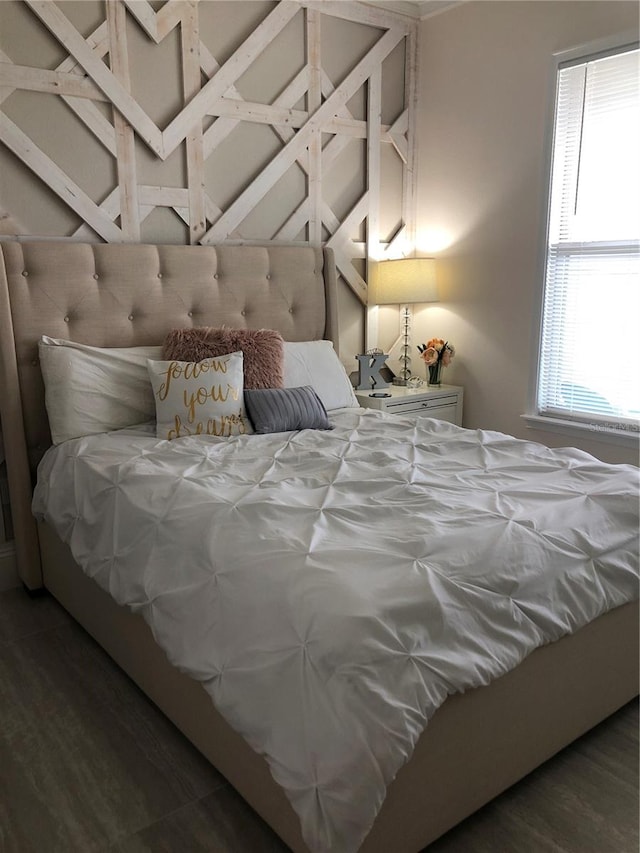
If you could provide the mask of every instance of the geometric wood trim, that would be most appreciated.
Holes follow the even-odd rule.
[[[399,14],[348,0],[303,0],[278,3],[221,65],[200,37],[198,0],[168,0],[157,11],[145,0],[114,0],[105,4],[105,20],[88,36],[81,34],[53,0],[22,0],[69,54],[52,70],[16,64],[0,51],[0,106],[17,89],[36,91],[61,98],[115,161],[117,184],[104,199],[93,199],[7,116],[0,113],[0,140],[85,223],[69,237],[117,242],[140,242],[142,224],[157,207],[170,207],[188,227],[190,243],[253,242],[243,235],[243,222],[295,164],[306,184],[304,200],[295,202],[286,220],[261,237],[263,241],[326,243],[334,248],[339,271],[359,298],[366,303],[366,279],[352,262],[362,257],[367,262],[395,252],[415,235],[415,134],[417,23]],[[180,67],[183,105],[165,127],[158,127],[133,95],[126,19],[133,18],[144,35],[157,45],[179,27]],[[282,145],[275,155],[223,208],[217,203],[206,180],[207,161],[242,122],[269,126]],[[236,84],[296,15],[304,15],[304,65],[269,104],[243,100]],[[326,16],[375,28],[376,40],[343,79],[333,84],[323,66],[322,20]],[[327,173],[350,145],[365,144],[364,190],[346,213],[337,216],[327,199]],[[402,168],[402,220],[387,243],[380,240],[382,146],[395,153]],[[177,188],[140,184],[136,158],[136,138],[162,162],[183,146],[187,186]],[[382,71],[384,61],[399,43],[404,43],[405,87],[403,106],[389,126],[381,123]],[[365,86],[366,118],[355,118],[349,110],[349,100]],[[111,120],[97,104],[111,104]]]

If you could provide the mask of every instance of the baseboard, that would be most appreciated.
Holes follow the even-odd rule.
[[[0,543],[0,592],[20,586],[15,557],[15,551],[13,542]]]

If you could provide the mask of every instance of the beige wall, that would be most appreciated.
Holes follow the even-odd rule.
[[[419,145],[418,219],[418,253],[440,257],[441,304],[421,309],[414,321],[414,343],[435,335],[451,339],[459,351],[445,379],[465,386],[465,427],[495,429],[555,446],[573,444],[609,461],[637,462],[637,451],[589,440],[529,429],[520,417],[526,410],[532,351],[532,318],[540,279],[539,252],[544,216],[545,167],[544,154],[553,53],[630,29],[637,33],[640,7],[636,2],[469,2],[421,23],[418,135]]]

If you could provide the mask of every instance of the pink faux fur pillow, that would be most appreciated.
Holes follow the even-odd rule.
[[[164,343],[163,356],[165,360],[191,361],[198,362],[209,357],[222,355],[242,350],[244,357],[244,387],[248,389],[283,388],[283,360],[284,354],[283,339],[278,331],[265,329],[259,330],[235,329],[224,327],[198,327],[194,328],[174,329],[168,333]]]

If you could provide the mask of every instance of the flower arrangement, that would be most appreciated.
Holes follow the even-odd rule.
[[[434,338],[429,340],[426,344],[421,344],[417,347],[423,360],[428,368],[429,372],[429,384],[434,385],[440,385],[441,368],[449,365],[455,354],[455,349],[453,345],[447,341],[439,338]]]

